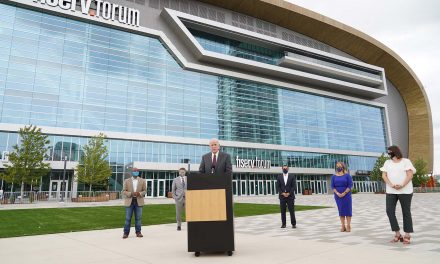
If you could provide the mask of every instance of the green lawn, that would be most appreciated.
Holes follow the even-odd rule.
[[[46,234],[68,232],[103,229],[118,228],[122,229],[125,217],[125,210],[123,206],[99,207],[65,208],[35,209],[0,210],[0,238]],[[159,205],[144,205],[142,225],[151,225],[171,223],[175,223],[175,209],[174,204],[163,204]],[[234,213],[235,217],[239,217],[266,214],[279,213],[279,205],[263,204],[256,204],[236,203],[234,206]],[[315,209],[326,208],[322,206],[306,206],[296,205],[296,211],[311,210]]]

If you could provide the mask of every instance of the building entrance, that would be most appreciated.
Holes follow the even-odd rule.
[[[68,182],[69,181],[65,180],[63,185],[63,180],[51,180],[50,183],[49,195],[49,199],[54,200],[61,200],[61,195],[63,195],[65,200],[69,195],[67,189],[68,191]]]

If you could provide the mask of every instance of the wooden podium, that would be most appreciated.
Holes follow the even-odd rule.
[[[201,252],[227,252],[230,257],[235,249],[234,242],[233,210],[232,191],[232,174],[207,174],[191,173],[187,178],[186,206],[186,220],[188,224],[188,252],[195,252],[195,256],[199,256]]]

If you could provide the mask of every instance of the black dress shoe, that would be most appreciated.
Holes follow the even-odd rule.
[[[296,225],[292,225],[292,228],[295,229],[296,229]]]
[[[177,228],[177,231],[181,231],[181,227],[179,225]]]
[[[286,228],[286,225],[283,224],[281,227],[282,228]]]

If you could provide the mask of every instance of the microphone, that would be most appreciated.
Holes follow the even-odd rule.
[[[213,164],[211,166],[211,173],[213,174],[215,171],[216,166]]]

